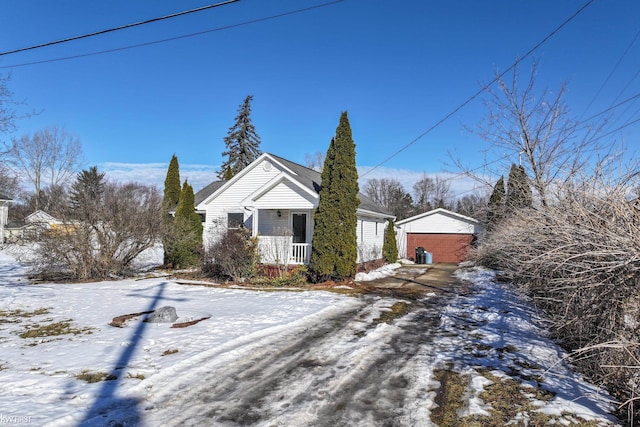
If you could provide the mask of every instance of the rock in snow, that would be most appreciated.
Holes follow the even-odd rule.
[[[175,307],[169,306],[165,306],[156,310],[147,318],[147,322],[152,323],[171,323],[175,322],[178,318]]]

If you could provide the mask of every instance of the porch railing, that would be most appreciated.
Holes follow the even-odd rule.
[[[306,243],[292,243],[291,254],[291,263],[298,264],[308,264],[310,256],[311,245]]]
[[[291,237],[277,236],[259,236],[259,245],[262,262],[268,264],[283,264],[287,265],[296,264],[307,264],[309,260],[311,252],[311,244],[307,243],[293,243]]]

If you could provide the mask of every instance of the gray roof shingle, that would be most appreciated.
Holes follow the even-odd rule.
[[[296,174],[296,180],[310,189],[318,193],[321,186],[321,176],[320,172],[314,170],[298,164],[271,153],[266,153]],[[358,193],[358,197],[360,201],[359,209],[370,211],[390,216],[394,215],[388,211],[383,207],[362,193]],[[199,191],[195,195],[195,204],[197,205],[203,201],[221,187],[226,182],[222,181],[214,181]]]
[[[194,196],[194,202],[195,206],[196,206],[205,200],[209,196],[222,186],[226,182],[222,181],[214,181],[203,188],[197,192]]]

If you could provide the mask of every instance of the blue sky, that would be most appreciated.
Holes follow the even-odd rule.
[[[12,73],[10,89],[30,107],[43,112],[20,122],[16,137],[52,125],[64,126],[80,138],[87,167],[96,164],[113,179],[131,179],[161,185],[172,153],[179,157],[182,178],[187,177],[197,190],[214,178],[225,148],[223,140],[245,95],[254,95],[252,119],[262,140],[261,149],[304,164],[306,154],[326,151],[343,109],[348,111],[357,150],[357,162],[362,175],[414,140],[510,65],[584,5],[587,0],[486,1],[348,0],[307,11],[158,44],[98,55],[25,66],[17,65],[124,47],[220,28],[321,4],[329,0],[241,0],[236,3],[187,16],[50,47],[0,57],[0,73]],[[594,114],[640,92],[640,2],[633,0],[596,0],[534,53],[539,64],[538,85],[555,89],[565,81],[569,86],[565,101],[576,116]],[[206,0],[113,0],[101,2],[74,0],[4,0],[0,17],[0,52],[117,26],[214,3]],[[407,189],[423,174],[452,172],[450,153],[455,152],[470,166],[481,167],[486,143],[464,128],[476,126],[486,114],[481,97],[364,178],[388,176],[400,179]],[[640,122],[612,134],[610,138],[624,140],[633,151],[638,145]],[[640,101],[626,111],[616,110],[618,126],[640,118]],[[452,181],[452,189],[468,189],[468,183],[461,179]],[[521,64],[521,74],[527,75],[531,61]]]

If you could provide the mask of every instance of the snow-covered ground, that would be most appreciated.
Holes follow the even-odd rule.
[[[447,366],[471,377],[463,414],[488,414],[489,407],[477,396],[490,381],[478,373],[481,366],[497,377],[505,376],[505,367],[517,368],[524,380],[540,373],[545,390],[555,393],[553,400],[536,402],[540,410],[569,422],[575,415],[607,425],[616,423],[607,413],[606,395],[568,370],[561,350],[545,338],[535,314],[504,287],[494,283],[492,272],[477,268],[460,272],[461,277],[475,284],[477,290],[465,296],[430,295],[419,301],[401,301],[416,308],[405,316],[385,323],[379,317],[402,299],[372,295],[356,297],[323,291],[276,292],[180,285],[162,278],[75,284],[28,284],[26,270],[7,250],[0,253],[0,423],[58,426],[81,425],[289,425],[390,425],[431,425],[430,416],[436,405],[440,383],[434,380],[434,371]],[[122,329],[108,325],[115,316],[153,310],[166,305],[175,306],[180,322],[211,317],[187,328],[171,328],[169,324],[151,324],[133,318]],[[62,322],[68,323],[67,334],[29,338],[19,337],[28,330]],[[112,374],[116,379],[90,383],[76,377],[84,372]]]

